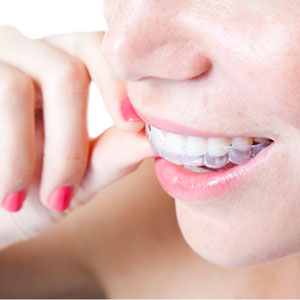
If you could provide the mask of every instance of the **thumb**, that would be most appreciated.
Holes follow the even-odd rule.
[[[124,176],[135,170],[144,159],[148,158],[152,158],[156,156],[151,147],[146,137],[145,131],[144,129],[136,133],[128,132],[122,130],[115,126],[111,126],[96,139],[91,142],[91,148],[90,157],[86,172],[75,198],[72,202],[77,206],[86,202],[98,192],[102,188],[114,182]]]

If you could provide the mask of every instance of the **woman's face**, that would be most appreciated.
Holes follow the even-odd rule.
[[[128,94],[136,110],[148,122],[152,122],[165,131],[205,137],[206,144],[209,137],[263,137],[275,141],[255,157],[232,170],[209,173],[196,173],[158,160],[156,168],[161,185],[176,199],[177,216],[181,230],[187,242],[199,255],[216,264],[229,267],[240,267],[267,262],[300,251],[300,9],[300,0],[168,0],[105,0],[104,12],[109,26],[103,46],[107,62],[115,74],[128,82]],[[170,143],[175,149],[182,139],[175,136]]]

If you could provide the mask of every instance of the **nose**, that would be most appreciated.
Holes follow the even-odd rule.
[[[184,30],[180,27],[180,19],[176,17],[180,14],[180,0],[165,1],[151,0],[125,0],[120,2],[109,21],[109,28],[103,41],[102,48],[106,61],[115,75],[122,79],[130,81],[138,81],[150,77],[165,78],[169,79],[182,80],[192,79],[206,72],[211,67],[211,62],[205,53],[204,49],[199,43],[199,39],[194,39],[185,34]]]

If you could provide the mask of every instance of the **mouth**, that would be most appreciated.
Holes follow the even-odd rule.
[[[148,139],[154,151],[158,156],[155,163],[155,168],[158,179],[165,190],[173,197],[184,201],[193,202],[206,202],[241,186],[250,175],[254,173],[265,160],[266,156],[274,143],[273,139],[257,136],[249,137],[241,136],[226,137],[192,136],[170,132],[154,127],[150,124],[146,124],[146,131]]]

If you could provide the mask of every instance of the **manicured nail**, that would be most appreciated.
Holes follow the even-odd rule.
[[[12,212],[16,212],[20,210],[22,208],[24,200],[25,200],[26,196],[26,192],[24,190],[16,192],[13,193],[7,194],[3,201],[3,206],[7,211]]]
[[[65,187],[61,187],[55,190],[52,194],[49,201],[49,206],[53,209],[58,211],[62,211],[68,208],[70,204],[72,197],[73,192],[73,188],[70,186],[63,186]]]
[[[121,110],[124,120],[129,122],[136,121],[140,121],[141,119],[137,114],[132,105],[130,100],[128,96],[127,96],[125,97],[124,97],[121,103]]]

